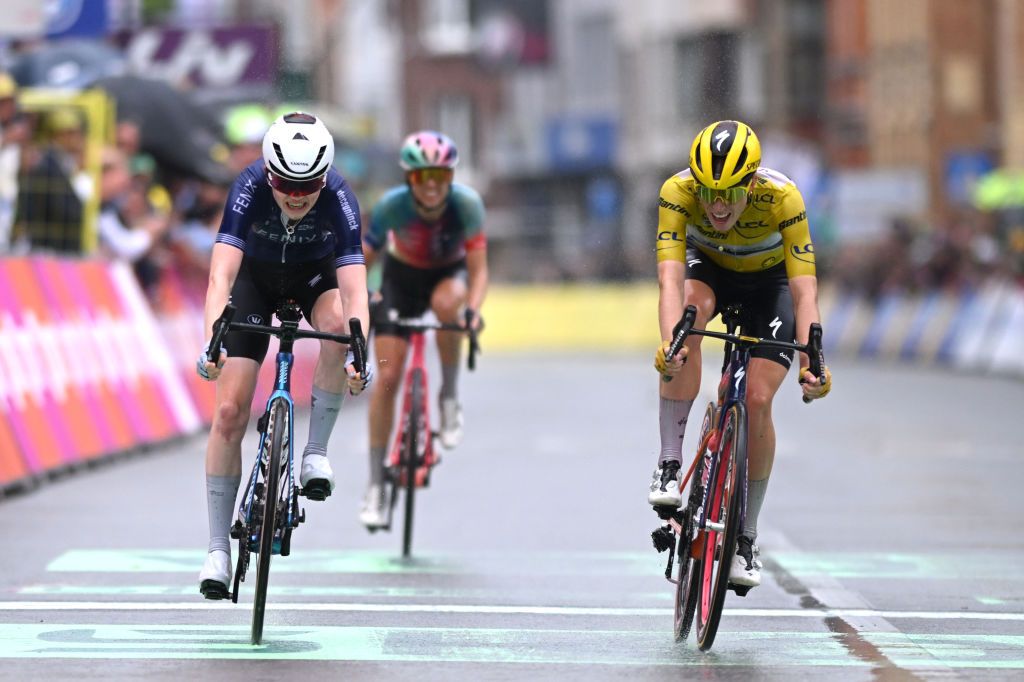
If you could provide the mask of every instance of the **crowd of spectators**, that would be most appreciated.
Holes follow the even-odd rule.
[[[18,105],[19,87],[7,74],[0,72],[0,255],[42,252],[64,255],[97,255],[130,263],[147,293],[153,294],[163,271],[170,266],[187,276],[203,279],[227,194],[229,178],[255,157],[251,136],[225,148],[223,179],[212,181],[167,172],[141,145],[140,122],[129,119],[118,120],[114,133],[90,152],[89,145],[97,142],[87,134],[88,118],[75,106],[57,106],[28,112]],[[90,206],[94,209],[95,237],[91,241],[84,227]],[[91,152],[99,163],[88,164]]]
[[[860,294],[871,301],[892,294],[917,294],[936,291],[954,294],[975,292],[989,282],[1016,282],[1024,287],[1024,229],[1017,226],[1012,212],[983,212],[964,207],[949,221],[933,226],[924,225],[908,219],[893,219],[886,234],[880,239],[863,243],[846,243],[839,245],[824,260],[824,277],[844,293]]]

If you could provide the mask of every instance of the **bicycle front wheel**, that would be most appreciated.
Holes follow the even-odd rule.
[[[411,556],[411,552],[417,470],[419,465],[420,434],[423,424],[424,377],[422,369],[414,369],[411,373],[410,406],[403,443],[405,502],[405,515],[403,533],[403,557],[407,558]]]
[[[288,436],[289,405],[284,399],[278,399],[271,404],[268,422],[268,431],[264,440],[264,449],[267,466],[262,504],[262,517],[256,578],[251,635],[252,645],[260,644],[262,640],[265,609],[270,567],[274,544],[278,505],[280,498],[280,477],[283,452]]]
[[[706,519],[718,528],[705,530],[703,541],[699,595],[697,601],[697,640],[701,651],[710,649],[715,639],[728,586],[729,572],[736,550],[745,501],[747,477],[747,421],[745,407],[740,402],[730,408],[725,417],[717,465],[712,467],[707,502]]]
[[[675,602],[674,633],[677,642],[685,641],[690,633],[698,599],[700,582],[700,561],[695,555],[694,541],[696,536],[695,527],[704,492],[705,454],[708,436],[714,427],[715,417],[715,403],[709,403],[706,409],[698,441],[700,450],[697,454],[698,459],[691,478],[688,498],[682,514],[682,527],[683,531],[678,540],[678,571]]]

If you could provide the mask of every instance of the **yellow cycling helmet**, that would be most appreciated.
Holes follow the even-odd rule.
[[[745,187],[761,163],[761,147],[758,139],[750,127],[739,121],[726,120],[713,123],[702,130],[692,143],[689,160],[690,171],[698,184],[711,189],[722,190],[739,186]]]

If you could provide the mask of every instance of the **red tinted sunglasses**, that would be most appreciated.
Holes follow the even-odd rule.
[[[408,172],[408,179],[414,184],[422,184],[430,181],[443,182],[451,182],[454,175],[454,170],[450,168],[436,167],[423,168],[415,169]]]
[[[268,171],[268,182],[273,189],[289,196],[304,196],[312,194],[322,189],[325,185],[326,176],[322,176],[311,180],[299,181],[289,180],[276,175],[272,172]]]

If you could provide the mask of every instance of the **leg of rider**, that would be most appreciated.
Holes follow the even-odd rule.
[[[251,403],[255,390],[259,366],[254,360],[243,357],[234,357],[228,359],[216,384],[216,407],[207,447],[205,468],[206,472],[209,536],[208,552],[219,550],[230,553],[229,533],[235,509],[235,503],[241,475],[241,443],[249,418]]]
[[[687,339],[688,359],[680,374],[671,381],[660,383],[660,399],[659,420],[661,427],[661,452],[659,458],[659,467],[666,461],[682,462],[681,448],[689,413],[700,387],[701,375],[701,336],[692,336]],[[715,295],[707,284],[699,280],[687,279],[684,283],[684,307],[691,304],[697,307],[698,312],[694,327],[703,330],[715,310]]]
[[[448,324],[457,324],[461,322],[460,315],[466,300],[467,290],[465,283],[458,277],[449,277],[438,283],[431,295],[431,307],[440,322]],[[457,398],[457,380],[459,367],[461,334],[456,332],[437,332],[437,341],[442,371],[442,380],[440,391],[440,398]]]
[[[700,336],[691,336],[686,343],[688,350],[687,361],[681,372],[668,382],[659,379],[659,418],[661,446],[658,463],[650,487],[648,502],[656,506],[662,505],[677,506],[682,502],[682,445],[689,413],[699,389],[701,373]],[[714,310],[714,294],[705,283],[695,280],[685,280],[684,285],[684,305],[694,304],[698,310],[695,327],[702,330]]]
[[[460,344],[464,335],[457,332],[437,332],[437,342],[441,365],[442,381],[438,397],[441,417],[440,441],[443,446],[450,449],[458,446],[462,436],[462,411],[457,399],[457,384],[460,360]],[[458,324],[466,301],[467,289],[463,280],[458,277],[448,277],[438,283],[431,295],[431,307],[441,322],[451,324]]]
[[[752,541],[756,540],[758,519],[773,464],[775,451],[775,433],[772,417],[772,402],[787,372],[786,367],[772,360],[756,357],[751,359],[748,368],[748,380],[746,401],[748,410],[748,500],[743,534]]]
[[[369,413],[370,485],[379,485],[383,480],[383,462],[391,434],[394,417],[396,395],[400,386],[408,344],[404,337],[377,333],[374,340],[374,353],[378,364],[370,397]]]
[[[327,446],[344,398],[345,378],[344,364],[347,347],[331,341],[322,341],[313,381],[309,433],[303,456],[304,463],[309,456],[327,456]],[[344,333],[344,314],[339,293],[335,287],[320,294],[312,310],[311,323],[315,329],[330,333]],[[324,464],[325,476],[329,468]],[[333,484],[331,477],[327,476],[329,483]]]

